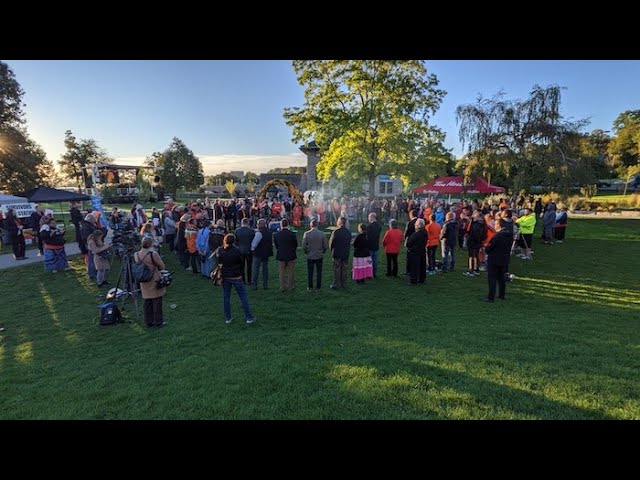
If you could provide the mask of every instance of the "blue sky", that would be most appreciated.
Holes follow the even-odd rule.
[[[304,97],[289,61],[21,61],[9,60],[9,64],[25,92],[26,113],[30,135],[45,149],[50,160],[57,160],[63,152],[64,131],[71,129],[77,138],[92,138],[120,163],[136,164],[155,151],[165,150],[175,135],[180,138],[202,159],[206,175],[231,170],[262,172],[274,167],[304,164],[304,157],[291,141],[291,133],[282,116],[284,107],[301,105]],[[447,95],[432,121],[447,133],[446,146],[461,154],[455,121],[455,110],[458,105],[474,101],[479,94],[490,96],[503,89],[508,98],[525,98],[534,84],[564,86],[561,112],[567,117],[592,119],[587,131],[597,128],[610,131],[614,118],[624,110],[640,109],[640,61],[485,61],[427,61],[427,68],[437,76]]]

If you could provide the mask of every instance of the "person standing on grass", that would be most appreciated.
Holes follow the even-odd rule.
[[[110,265],[109,259],[105,257],[103,252],[107,251],[112,247],[104,244],[104,234],[101,230],[97,229],[91,234],[90,234],[87,240],[87,244],[88,250],[92,252],[94,264],[97,271],[97,286],[100,287],[105,285],[109,285],[107,281]]]
[[[223,291],[223,312],[226,325],[232,322],[230,299],[232,287],[236,290],[240,299],[245,316],[245,320],[247,324],[255,323],[256,319],[252,313],[249,306],[246,291],[242,277],[242,263],[241,254],[239,249],[236,245],[236,236],[230,233],[224,236],[223,246],[218,248],[214,253],[218,263],[222,265]]]
[[[455,264],[455,252],[456,242],[458,238],[458,233],[459,225],[453,212],[448,212],[445,217],[445,222],[441,230],[439,237],[441,244],[442,267],[441,270],[442,273],[453,272]]]
[[[96,229],[96,221],[94,216],[90,213],[88,213],[80,225],[81,240],[84,248],[87,253],[85,256],[85,262],[87,269],[88,276],[90,280],[96,280],[97,276],[97,270],[96,270],[92,252],[88,250],[87,243],[88,238]]]
[[[554,244],[554,234],[553,229],[556,222],[556,217],[555,204],[549,203],[546,211],[543,217],[543,236],[545,244]]]
[[[428,274],[432,275],[436,274],[435,265],[435,257],[437,248],[439,241],[442,228],[440,224],[437,220],[437,215],[431,214],[429,223],[426,228],[427,234],[427,242],[426,246],[427,250],[428,268]]]
[[[366,231],[372,263],[373,278],[377,278],[378,253],[380,246],[380,236],[382,228],[380,223],[377,221],[378,213],[373,212],[368,215],[369,224],[366,227]],[[377,206],[375,210],[379,211],[381,207]]]
[[[241,220],[241,225],[235,232],[236,240],[237,238],[238,247],[241,253],[243,263],[242,266],[242,277],[245,284],[252,284],[252,264],[253,256],[251,250],[251,245],[256,234],[256,233],[253,229],[249,227],[250,221],[248,217],[246,217]]]
[[[44,249],[44,269],[53,273],[60,271],[69,269],[64,244],[65,244],[64,231],[58,228],[56,222],[53,218],[48,218],[42,226],[39,233],[43,243]]]
[[[166,288],[158,288],[157,281],[160,280],[160,270],[165,269],[165,265],[160,256],[160,254],[153,249],[153,239],[150,237],[145,237],[142,241],[142,249],[134,254],[134,261],[138,262],[142,261],[152,272],[152,279],[146,282],[140,282],[141,295],[144,300],[144,320],[147,327],[161,327],[166,325],[163,315],[163,298],[166,293]]]
[[[390,228],[385,233],[382,244],[385,251],[387,262],[387,267],[386,276],[398,277],[398,257],[403,239],[403,232],[398,229],[398,223],[395,219],[391,219],[389,223]]]
[[[296,250],[298,246],[297,235],[289,230],[289,222],[285,219],[281,219],[281,230],[273,235],[274,244],[277,250],[276,255],[276,259],[279,263],[280,292],[294,289],[295,264],[297,259]]]
[[[504,300],[506,287],[505,279],[508,269],[512,240],[512,236],[504,229],[506,221],[500,217],[496,222],[495,227],[496,232],[489,242],[485,250],[488,255],[488,263],[487,268],[488,276],[489,292],[487,297],[483,299],[486,302],[493,302],[495,298],[496,288],[496,281],[498,285],[498,298]]]
[[[317,272],[316,289],[319,293],[321,286],[323,258],[328,246],[327,240],[325,234],[317,229],[318,223],[317,219],[313,218],[310,223],[310,230],[304,233],[303,238],[303,251],[307,257],[308,286],[307,291],[313,291],[313,278],[314,266]]]
[[[373,278],[373,271],[370,246],[370,240],[367,236],[367,226],[361,223],[358,226],[359,233],[354,240],[354,254],[352,272],[352,278],[359,284],[364,284],[366,279]]]
[[[425,229],[425,225],[424,220],[420,218],[415,222],[415,232],[404,242],[407,249],[407,254],[409,266],[410,278],[410,284],[415,285],[419,283],[424,283],[426,278],[426,255],[427,233]]]
[[[565,232],[567,225],[568,220],[568,216],[565,207],[561,207],[556,214],[556,217],[554,229],[554,234],[555,238],[558,243],[563,243],[565,236]]]
[[[163,242],[169,246],[169,251],[173,252],[175,248],[176,228],[176,224],[172,217],[171,211],[165,210],[163,213],[163,225],[165,242]]]
[[[34,233],[34,237],[39,251],[37,256],[42,256],[44,252],[43,249],[43,244],[41,239],[39,233],[41,226],[41,219],[45,216],[41,206],[37,204],[35,211],[31,214],[30,219],[31,225]]]
[[[9,241],[12,245],[14,260],[23,260],[29,257],[25,257],[26,245],[23,230],[23,225],[16,215],[14,209],[8,208],[7,215],[4,221],[4,228],[8,235]]]
[[[523,259],[531,260],[531,254],[533,234],[536,224],[536,217],[532,214],[530,209],[525,208],[522,216],[516,219],[516,223],[520,226],[520,234],[518,244],[525,252],[519,257]]]
[[[338,220],[338,228],[332,232],[329,242],[329,247],[333,261],[333,282],[330,286],[331,289],[335,289],[346,288],[347,274],[347,265],[351,241],[351,233],[345,226],[346,222],[345,218],[340,217]]]
[[[472,215],[472,221],[470,225],[467,242],[468,252],[468,266],[469,270],[463,274],[469,276],[476,276],[480,275],[479,266],[479,251],[486,236],[486,226],[483,218],[479,210],[475,210]]]
[[[404,235],[405,245],[407,239],[416,231],[415,226],[417,219],[416,211],[413,209],[408,209],[408,215],[409,221],[405,227]],[[409,267],[409,253],[407,252],[406,264],[405,275],[409,275],[410,272]]]
[[[71,221],[75,228],[75,239],[79,247],[82,254],[86,257],[88,251],[85,243],[82,239],[81,234],[81,225],[83,220],[83,216],[80,210],[80,202],[72,202],[70,211]]]
[[[251,245],[251,250],[253,255],[252,266],[252,284],[253,290],[258,290],[257,285],[261,266],[262,268],[263,288],[268,290],[268,276],[269,278],[268,263],[269,257],[273,256],[273,249],[272,232],[266,227],[266,220],[261,218],[257,222],[258,231],[256,233]]]

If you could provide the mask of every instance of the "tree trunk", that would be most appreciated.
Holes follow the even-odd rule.
[[[371,202],[375,196],[375,178],[376,180],[375,172],[371,172],[368,176],[369,186],[369,199]]]

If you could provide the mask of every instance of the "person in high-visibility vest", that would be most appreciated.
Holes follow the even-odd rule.
[[[536,223],[536,217],[532,214],[530,209],[526,208],[523,216],[519,217],[516,221],[520,228],[520,232],[519,245],[524,249],[524,253],[521,258],[529,260],[531,259],[531,251],[533,235]]]

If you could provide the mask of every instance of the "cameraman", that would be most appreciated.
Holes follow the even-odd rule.
[[[141,293],[144,300],[144,320],[147,327],[160,327],[166,324],[163,318],[163,297],[166,293],[166,288],[157,288],[157,282],[161,279],[160,270],[165,269],[165,265],[160,256],[153,248],[153,241],[151,237],[145,237],[142,241],[142,249],[134,254],[134,261],[141,261],[153,272],[151,280],[140,283]]]

